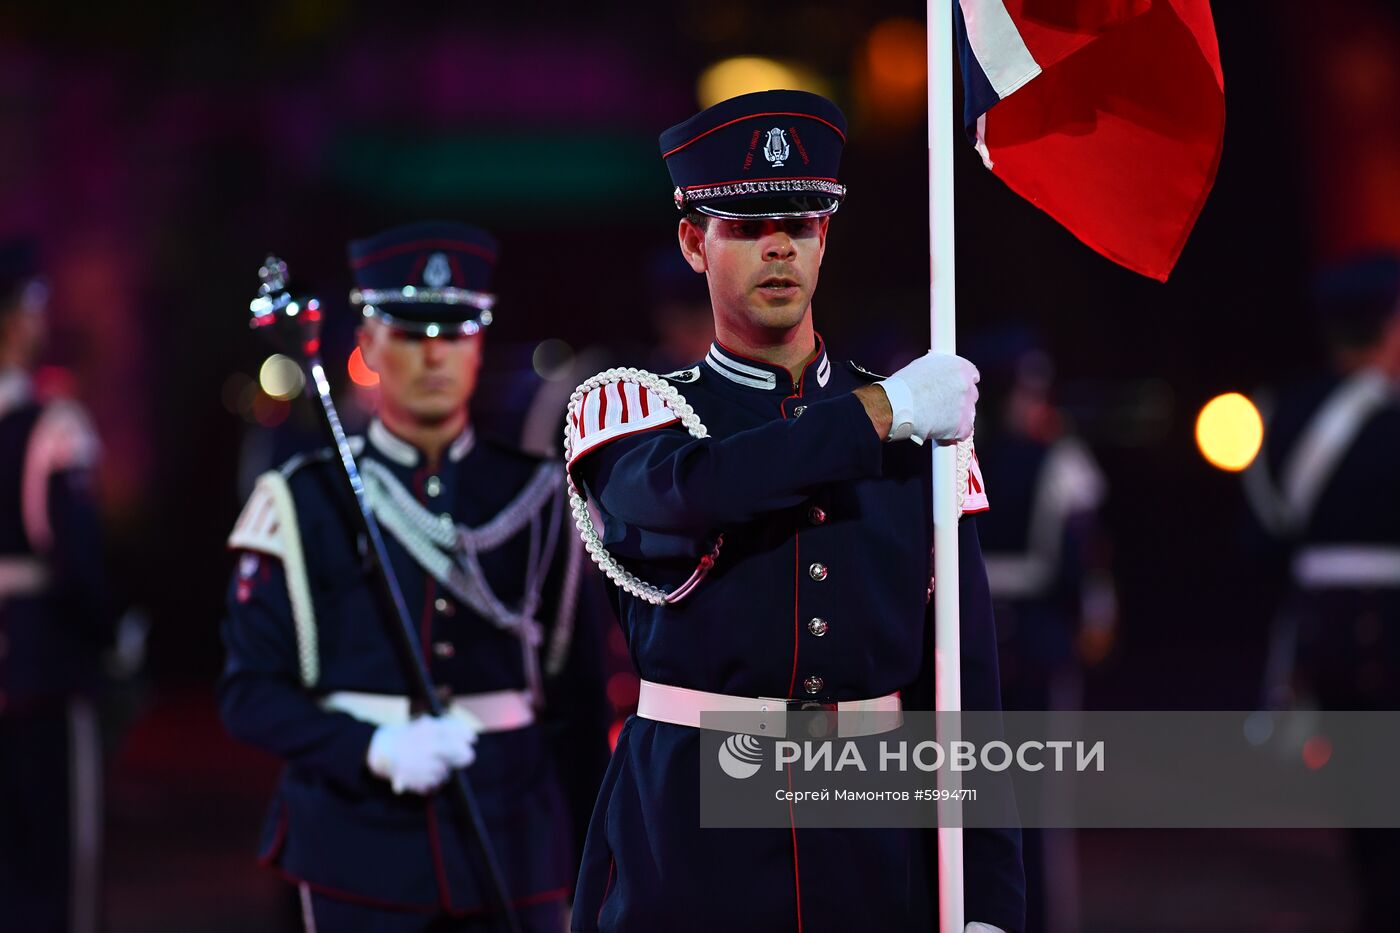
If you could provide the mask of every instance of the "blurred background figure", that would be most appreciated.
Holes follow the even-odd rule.
[[[27,238],[0,242],[0,902],[4,928],[35,933],[96,932],[99,921],[102,761],[95,697],[101,677],[101,656],[112,635],[104,596],[100,530],[93,494],[92,472],[98,455],[98,439],[84,411],[71,400],[46,396],[32,378],[45,338],[48,287],[40,276],[36,244]]]
[[[575,387],[593,374],[628,360],[644,360],[642,367],[661,375],[702,361],[714,338],[713,318],[706,277],[691,270],[671,241],[652,251],[644,269],[648,312],[640,327],[630,328],[611,345],[594,345],[575,353],[560,341],[545,341],[536,352],[540,386],[534,393],[521,427],[521,448],[541,456],[559,456],[564,412]],[[610,734],[614,742],[626,718],[636,709],[640,684],[612,604],[612,587],[585,586],[579,598],[595,601],[594,613],[605,620],[607,693],[614,717]],[[553,358],[541,361],[537,359],[550,344],[559,345]],[[601,517],[591,500],[588,504],[596,525],[601,526]]]
[[[1053,398],[1054,366],[1032,329],[1011,326],[968,341],[966,352],[983,373],[976,434],[979,462],[995,505],[978,520],[997,621],[1004,709],[1074,711],[1083,707],[1083,667],[1102,661],[1112,646],[1118,616],[1116,591],[1110,569],[1110,546],[1099,514],[1107,495],[1107,481],[1085,444],[1075,436]],[[1077,858],[1072,830],[1026,830],[1024,836],[1028,897],[1027,933],[1069,933],[1079,929]]]
[[[1313,295],[1319,325],[1330,351],[1330,368],[1260,398],[1266,426],[1263,450],[1244,475],[1245,489],[1272,563],[1291,577],[1292,588],[1276,617],[1266,672],[1265,703],[1272,708],[1295,706],[1340,710],[1400,710],[1400,391],[1400,254],[1376,251],[1327,267],[1314,282]],[[1391,928],[1400,914],[1400,893],[1393,882],[1400,872],[1400,832],[1352,829],[1348,834],[1363,901],[1359,930]]]
[[[642,367],[659,375],[696,364],[705,356],[715,335],[707,283],[686,264],[672,243],[653,251],[646,265],[645,279],[648,316],[639,327],[630,327],[608,345],[593,345],[577,353],[559,340],[546,341],[536,349],[536,369],[542,381],[532,397],[521,427],[521,447],[542,456],[559,455],[564,411],[577,384],[624,359],[645,360]]]
[[[659,375],[694,365],[704,358],[714,339],[714,322],[706,277],[690,268],[672,243],[652,255],[648,272],[649,295],[651,306],[651,322],[657,339],[648,346],[649,357],[647,368]]]
[[[381,378],[377,415],[354,443],[368,499],[384,531],[388,568],[413,616],[386,619],[365,572],[365,536],[344,520],[349,492],[333,450],[305,454],[260,477],[228,544],[239,554],[223,630],[229,658],[220,688],[221,712],[230,734],[283,759],[286,765],[265,825],[261,859],[299,887],[306,930],[497,931],[505,926],[462,814],[441,790],[454,769],[471,766],[471,780],[508,897],[526,930],[555,933],[563,924],[589,809],[606,761],[603,685],[597,662],[600,637],[578,596],[583,566],[563,496],[562,469],[479,433],[471,408],[496,295],[490,289],[498,251],[495,237],[463,223],[427,222],[400,226],[350,245],[361,357]],[[424,717],[394,642],[395,624],[414,626],[411,638],[445,711]]]

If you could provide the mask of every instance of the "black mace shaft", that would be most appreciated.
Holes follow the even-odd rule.
[[[333,400],[320,355],[320,310],[315,298],[298,303],[286,289],[287,266],[271,255],[260,270],[259,297],[251,304],[252,326],[267,333],[282,350],[291,351],[307,372],[309,389],[319,401],[322,425],[330,437],[355,504],[354,522],[369,544],[370,575],[381,606],[380,618],[388,634],[416,707],[438,717],[445,712],[422,657],[421,647],[398,582],[391,565],[381,528],[374,514],[360,473]],[[448,793],[458,817],[455,826],[475,843],[486,867],[488,887],[511,933],[522,933],[519,919],[509,897],[501,867],[464,768],[456,768],[448,781]]]

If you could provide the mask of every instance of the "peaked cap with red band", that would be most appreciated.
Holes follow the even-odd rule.
[[[498,251],[497,241],[487,231],[462,223],[434,221],[401,226],[349,244],[348,255],[355,286],[350,293],[351,303],[360,307],[364,316],[377,318],[392,326],[433,336],[450,333],[474,334],[491,322],[495,296],[489,289]]]
[[[835,212],[847,190],[836,180],[846,136],[846,117],[834,103],[819,95],[797,90],[770,90],[743,95],[723,101],[660,134],[660,149],[673,181],[676,207],[724,218],[772,218],[824,216]]]

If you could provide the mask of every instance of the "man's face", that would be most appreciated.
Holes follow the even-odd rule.
[[[706,273],[717,325],[760,340],[796,327],[807,314],[817,282],[829,219],[825,218],[770,220],[731,220],[710,218],[704,230],[683,219],[678,234],[682,251],[693,270]]]
[[[450,335],[431,338],[389,327],[376,319],[367,319],[358,331],[358,341],[365,363],[379,375],[380,403],[386,413],[401,420],[429,426],[449,420],[464,408],[474,391],[481,362],[482,335]]]

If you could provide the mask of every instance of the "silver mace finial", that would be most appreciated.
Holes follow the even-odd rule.
[[[269,254],[258,272],[260,283],[259,294],[264,296],[285,289],[288,272],[288,268],[285,262],[274,255]]]

